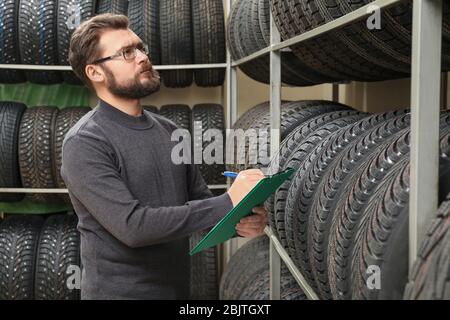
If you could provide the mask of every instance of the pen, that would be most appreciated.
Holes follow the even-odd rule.
[[[221,174],[224,176],[232,178],[236,178],[238,174],[239,173],[237,173],[230,171],[225,171]]]

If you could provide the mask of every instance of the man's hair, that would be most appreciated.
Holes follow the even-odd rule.
[[[115,30],[124,29],[128,29],[129,21],[127,16],[107,13],[105,14],[101,14],[83,22],[73,33],[70,41],[69,58],[69,62],[75,74],[89,87],[93,89],[92,84],[85,72],[86,65],[91,63],[100,58],[99,46],[98,46],[101,34],[106,30],[110,29]]]

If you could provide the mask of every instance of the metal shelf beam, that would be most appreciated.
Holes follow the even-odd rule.
[[[412,72],[411,89],[411,132],[410,175],[409,222],[409,264],[411,273],[412,265],[417,256],[419,245],[424,238],[428,225],[437,214],[438,201],[439,141],[440,95],[441,65],[442,8],[442,0],[415,0],[413,6]]]

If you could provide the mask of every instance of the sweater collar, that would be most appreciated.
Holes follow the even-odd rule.
[[[149,129],[154,125],[154,121],[147,111],[146,113],[143,109],[142,115],[136,117],[128,114],[120,110],[106,102],[100,99],[98,105],[96,109],[102,114],[114,122],[132,129],[141,130]]]

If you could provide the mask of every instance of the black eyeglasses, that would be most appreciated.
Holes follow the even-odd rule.
[[[122,56],[127,61],[135,59],[138,50],[147,55],[148,57],[149,53],[148,45],[141,43],[135,46],[131,46],[127,47],[108,57],[102,58],[94,61],[90,64],[98,64],[111,59]]]

